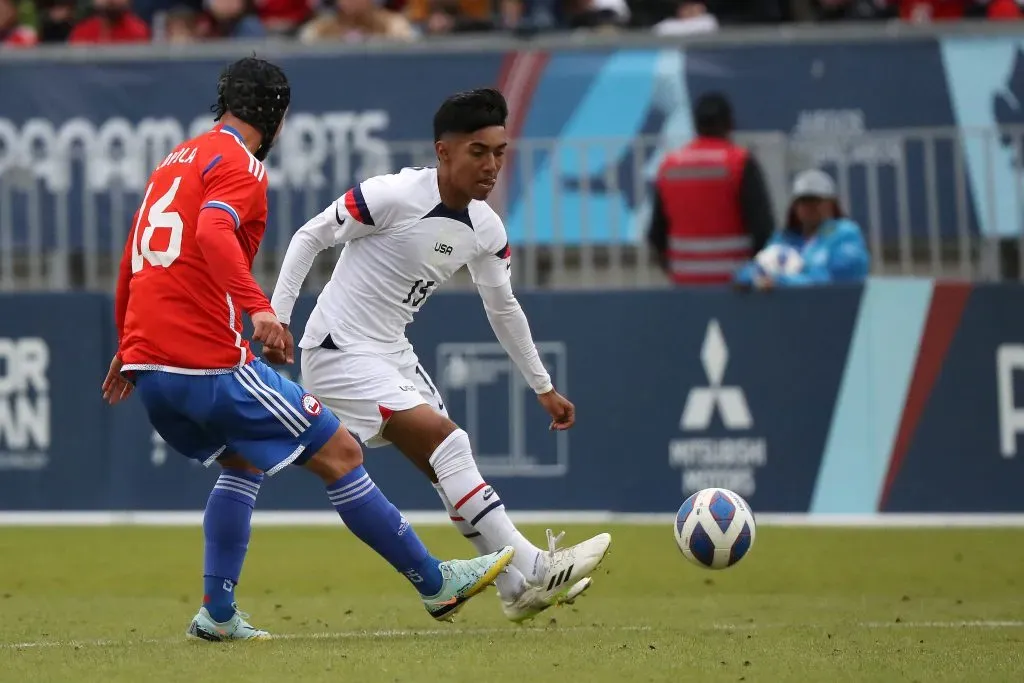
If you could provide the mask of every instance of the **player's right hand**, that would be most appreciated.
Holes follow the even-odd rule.
[[[263,351],[264,358],[270,363],[275,365],[290,364],[294,363],[294,341],[293,336],[287,325],[283,325],[284,331],[284,345],[283,349],[271,348],[264,346]]]
[[[552,422],[549,426],[549,430],[561,431],[566,430],[572,427],[575,421],[575,407],[570,401],[553,389],[546,393],[538,395],[538,400],[552,418]]]
[[[254,327],[254,332],[253,336],[254,340],[261,342],[265,348],[284,350],[285,346],[284,338],[286,332],[284,327],[278,320],[275,314],[271,311],[264,311],[253,314],[251,317]]]
[[[131,395],[134,386],[121,375],[121,370],[123,363],[119,356],[116,353],[109,367],[108,372],[102,385],[103,397],[111,406],[127,398]]]

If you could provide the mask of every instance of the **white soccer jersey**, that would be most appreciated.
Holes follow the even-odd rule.
[[[510,279],[510,249],[503,222],[484,201],[472,201],[467,210],[456,212],[444,207],[439,194],[436,168],[407,168],[396,174],[379,176],[361,182],[304,225],[300,231],[316,237],[318,250],[346,242],[330,280],[319,296],[299,345],[302,349],[320,346],[328,336],[340,349],[392,354],[412,347],[404,331],[426,299],[465,264],[477,286],[500,287]],[[281,322],[289,322],[294,302],[312,260],[291,271],[287,262],[271,302]]]

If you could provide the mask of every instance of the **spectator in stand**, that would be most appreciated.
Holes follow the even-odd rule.
[[[435,34],[475,31],[487,31],[495,28],[495,20],[491,0],[408,0],[405,4],[406,17],[412,22],[420,26],[424,33]]]
[[[198,29],[199,13],[187,5],[177,5],[166,12],[164,18],[165,23],[164,28],[166,42],[177,44],[186,44],[196,42],[200,40]]]
[[[197,29],[198,35],[205,39],[256,39],[265,37],[268,33],[255,12],[255,6],[252,0],[204,0],[205,12],[198,16]]]
[[[631,18],[631,9],[625,0],[566,0],[564,10],[565,23],[571,28],[610,28],[628,25]]]
[[[184,10],[189,9],[198,13],[202,5],[202,0],[133,0],[132,9],[135,14],[149,25],[155,39],[158,32],[157,27],[167,18],[170,13],[174,13],[179,18],[184,16]]]
[[[704,11],[714,16],[721,25],[773,23],[778,23],[789,17],[789,0],[702,0],[696,4],[704,5]]]
[[[653,30],[656,35],[672,35],[676,36],[691,35],[714,32],[718,30],[719,24],[715,15],[710,13],[704,3],[691,0],[679,0],[675,14],[658,22],[653,26]]]
[[[984,6],[985,16],[991,20],[1016,20],[1024,18],[1024,1],[1020,0],[990,0],[988,3],[978,3]]]
[[[815,0],[814,5],[810,13],[812,18],[823,21],[858,20],[866,20],[896,17],[895,7],[890,0]]]
[[[860,283],[869,275],[870,257],[859,225],[845,216],[838,200],[835,184],[831,177],[822,171],[814,169],[802,172],[795,177],[786,226],[773,237],[766,247],[765,259],[760,254],[738,272],[735,280],[738,285],[745,288],[769,289],[776,286],[803,286],[836,283]],[[772,272],[784,257],[800,265],[794,272]],[[768,253],[778,250],[776,255],[768,257]]]
[[[548,30],[556,28],[559,17],[559,10],[562,0],[504,0],[502,4],[502,11],[505,27],[516,30],[525,31]]]
[[[270,34],[294,36],[302,26],[313,14],[315,8],[320,6],[320,0],[255,0],[256,11],[262,24]]]
[[[658,171],[655,183],[654,202],[648,239],[673,283],[685,285],[728,284],[739,268],[767,242],[776,226],[770,198],[760,165],[749,151],[731,142],[734,122],[731,104],[722,94],[712,93],[699,98],[694,110],[694,125],[697,135],[690,143],[667,154]]]
[[[992,20],[1021,19],[1021,3],[1017,0],[890,0],[893,4],[898,5],[899,18],[914,23],[926,23],[934,21],[942,21],[959,20],[965,18],[987,18]]]
[[[76,25],[69,36],[69,42],[73,44],[103,44],[148,42],[150,38],[150,30],[147,24],[131,11],[131,0],[92,0],[93,14]]]
[[[556,3],[562,0],[407,0],[401,4],[410,20],[421,28],[422,33],[429,35],[496,30],[506,30],[525,33],[554,28],[556,20]],[[391,6],[392,2],[384,5]]]
[[[44,43],[63,43],[67,41],[75,25],[76,17],[76,0],[38,0],[36,4],[39,42]]]
[[[395,40],[410,40],[415,38],[416,34],[411,24],[402,14],[385,9],[377,4],[376,0],[335,0],[335,9],[322,14],[303,27],[299,34],[300,40],[306,43],[324,41],[357,41],[369,38],[383,38]]]
[[[668,33],[682,29],[680,33],[705,32],[713,19],[715,26],[778,23],[792,19],[793,15],[792,5],[810,2],[843,2],[847,0],[640,0],[633,3],[637,26],[655,26],[667,20],[698,19],[690,25],[683,27],[668,25],[661,27]]]
[[[925,23],[935,21],[963,19],[969,0],[899,0],[898,5],[900,18],[905,21],[916,23]]]
[[[30,27],[23,25],[20,20],[18,7],[15,0],[0,0],[0,48],[14,48],[34,46],[37,42],[36,32]]]

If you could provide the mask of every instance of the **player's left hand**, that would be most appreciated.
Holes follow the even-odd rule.
[[[768,290],[773,288],[775,284],[773,279],[769,276],[765,275],[759,275],[754,280],[754,285],[757,290]]]
[[[538,400],[552,418],[552,422],[548,429],[559,431],[566,430],[573,426],[575,419],[575,407],[570,401],[553,389],[546,393],[538,395]]]
[[[103,397],[111,406],[124,400],[130,396],[133,390],[133,385],[124,378],[120,373],[123,363],[116,353],[112,360],[105,379],[102,386],[103,393]]]

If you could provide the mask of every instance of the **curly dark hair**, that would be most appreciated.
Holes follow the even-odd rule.
[[[227,66],[218,80],[218,100],[211,108],[217,122],[228,112],[260,131],[262,138],[261,146],[254,155],[261,160],[265,158],[273,143],[276,134],[290,103],[290,86],[282,68],[254,56],[241,59]]]

